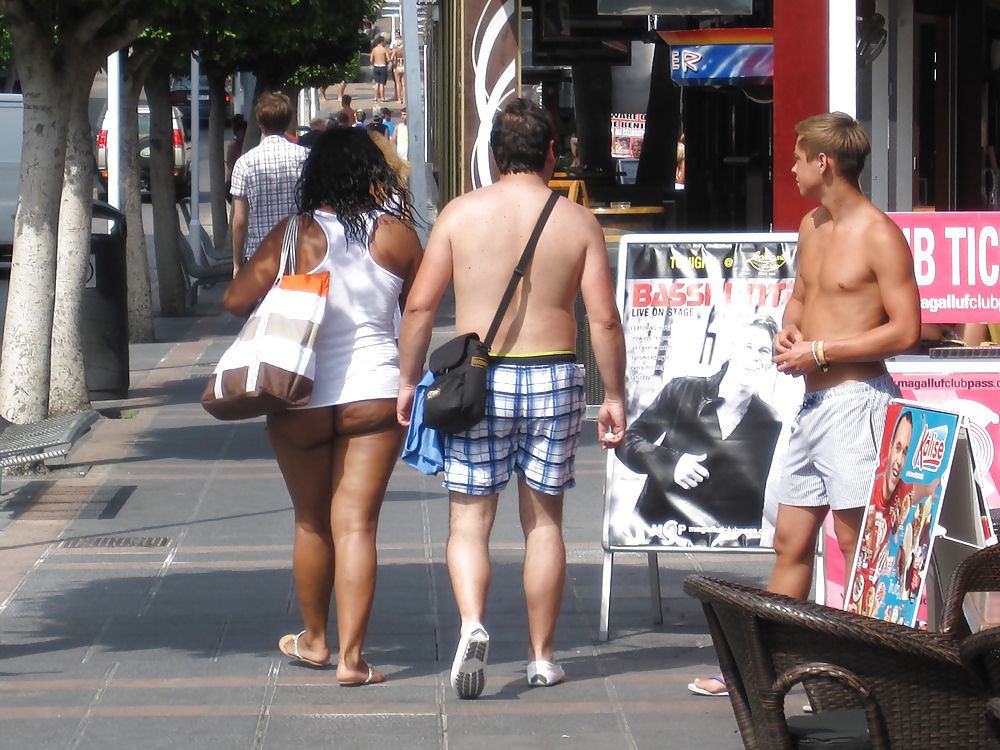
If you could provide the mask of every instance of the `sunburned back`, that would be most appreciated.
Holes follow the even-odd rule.
[[[372,63],[376,65],[386,65],[388,58],[388,51],[384,44],[380,44],[373,48],[370,55]]]
[[[456,330],[460,333],[474,331],[485,337],[508,283],[550,193],[543,183],[524,183],[508,179],[456,199],[463,202],[462,210],[454,212],[448,233],[452,249],[456,310]],[[536,353],[556,351],[576,351],[576,324],[573,308],[580,284],[588,238],[583,227],[594,218],[587,210],[562,198],[557,203],[539,239],[531,266],[517,289],[492,347],[498,353]]]

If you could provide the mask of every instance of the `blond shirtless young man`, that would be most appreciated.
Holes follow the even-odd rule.
[[[774,360],[780,371],[805,378],[806,394],[794,423],[779,492],[779,504],[774,543],[777,561],[767,590],[804,600],[810,592],[817,535],[829,510],[833,511],[838,543],[848,562],[853,558],[864,510],[870,495],[888,401],[901,395],[884,367],[884,359],[910,350],[918,340],[920,329],[919,295],[913,272],[912,256],[898,227],[860,192],[859,179],[870,151],[870,143],[859,122],[843,113],[829,113],[808,118],[797,125],[793,172],[801,194],[822,204],[804,217],[798,236],[798,269],[792,297],[785,308],[782,330],[776,335]],[[726,687],[717,677],[693,682],[693,691],[721,695]]]
[[[476,698],[483,690],[489,637],[483,623],[490,573],[489,542],[499,494],[513,473],[517,474],[520,516],[525,537],[524,582],[529,624],[528,681],[532,686],[556,685],[565,675],[554,659],[553,638],[562,598],[566,563],[561,524],[564,491],[574,485],[574,459],[585,409],[582,373],[573,360],[577,338],[573,304],[579,291],[586,305],[593,348],[606,393],[598,418],[598,437],[606,447],[618,445],[624,434],[624,339],[612,289],[610,269],[602,231],[588,209],[560,197],[539,239],[534,257],[508,309],[493,345],[486,417],[477,427],[445,438],[445,485],[450,491],[450,534],[446,556],[463,631],[452,669],[452,683],[461,698]],[[408,425],[415,389],[422,375],[436,308],[448,282],[454,280],[456,331],[486,334],[516,264],[551,192],[547,185],[556,161],[553,127],[544,109],[519,98],[508,104],[495,120],[490,144],[501,175],[499,181],[453,200],[444,208],[433,228],[419,272],[407,300],[400,331],[401,378],[397,419]]]

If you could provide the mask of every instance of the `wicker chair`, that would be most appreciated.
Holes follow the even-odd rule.
[[[939,632],[950,636],[958,641],[970,634],[970,630],[963,613],[963,601],[965,593],[972,591],[1000,591],[1000,544],[981,549],[968,557],[955,569],[944,605]]]
[[[975,673],[992,696],[987,703],[987,720],[994,737],[1000,738],[1000,690],[1000,628],[990,628],[979,633],[971,635],[962,642],[960,649],[962,659],[970,670]]]
[[[963,665],[952,637],[928,633],[735,584],[693,575],[685,580],[684,591],[702,602],[745,747],[749,750],[788,750],[806,745],[810,717],[785,718],[784,697],[793,685],[804,682],[817,720],[830,719],[829,711],[838,711],[835,721],[857,719],[861,708],[872,747],[913,750],[947,748],[1000,748],[988,734],[985,713],[987,694]]]

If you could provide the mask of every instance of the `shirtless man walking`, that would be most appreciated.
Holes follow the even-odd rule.
[[[374,105],[376,106],[385,100],[385,85],[388,79],[388,67],[390,59],[390,52],[386,47],[384,37],[380,36],[375,39],[375,46],[371,49],[370,57],[373,67],[373,73]]]
[[[774,360],[780,371],[805,378],[806,394],[794,423],[781,482],[774,543],[777,561],[767,590],[804,600],[810,592],[817,536],[829,510],[833,510],[835,531],[850,571],[865,507],[869,499],[888,402],[901,394],[884,367],[884,359],[910,350],[920,337],[919,295],[914,276],[911,253],[898,227],[860,192],[859,179],[871,149],[860,123],[842,112],[813,116],[797,124],[793,171],[801,194],[821,203],[801,221],[798,240],[798,268],[793,293],[785,309],[782,330],[776,335]],[[693,682],[693,692],[722,694],[726,687],[717,677]]]
[[[561,527],[564,491],[574,485],[574,460],[585,408],[582,373],[574,360],[577,332],[573,303],[580,291],[586,306],[593,348],[606,393],[598,418],[598,436],[605,447],[615,447],[624,436],[624,337],[614,298],[606,247],[600,226],[588,209],[560,197],[539,239],[535,254],[495,338],[489,373],[489,396],[485,420],[466,432],[445,436],[445,485],[450,491],[450,534],[446,558],[463,626],[450,677],[460,698],[476,698],[483,690],[489,637],[483,623],[490,576],[489,539],[500,493],[514,472],[517,476],[520,516],[525,537],[524,584],[529,624],[527,680],[531,686],[554,685],[566,676],[554,659],[553,640],[564,587],[566,560]],[[409,424],[414,391],[422,375],[436,307],[448,283],[454,278],[456,330],[486,335],[513,270],[551,192],[547,185],[556,161],[553,127],[545,110],[520,98],[509,103],[495,120],[490,143],[501,175],[498,182],[454,199],[444,209],[433,227],[421,267],[407,300],[399,335],[401,375],[397,414],[400,423]]]

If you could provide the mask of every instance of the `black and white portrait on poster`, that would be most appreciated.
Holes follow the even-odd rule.
[[[794,286],[796,234],[732,234],[728,235],[657,235],[624,237],[619,256],[618,300],[625,331],[627,352],[626,379],[628,428],[623,442],[609,458],[605,511],[605,548],[610,549],[662,549],[666,547],[745,548],[771,545],[777,508],[777,488],[791,424],[803,396],[803,380],[779,373],[772,361],[773,339]]]

